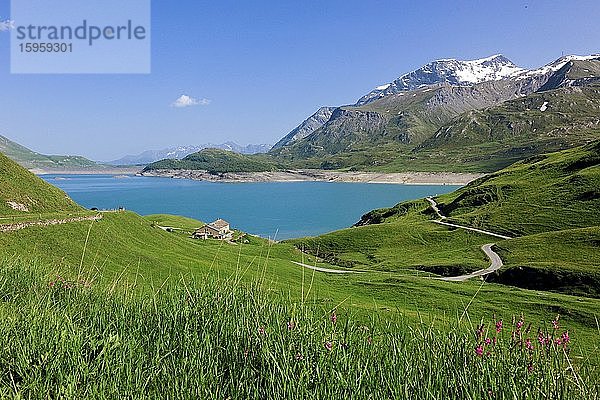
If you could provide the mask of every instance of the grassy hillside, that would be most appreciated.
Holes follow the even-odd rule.
[[[446,215],[457,221],[476,227],[484,228],[513,236],[520,236],[544,232],[586,227],[600,225],[600,140],[585,146],[552,154],[536,156],[515,164],[503,170],[480,179],[453,193],[439,197],[440,206]]]
[[[317,398],[489,398],[533,398],[543,396],[556,399],[596,398],[599,382],[593,356],[582,348],[583,340],[577,327],[561,317],[558,331],[551,324],[527,316],[485,318],[477,336],[472,333],[476,327],[467,318],[456,318],[450,327],[438,328],[381,310],[362,322],[344,305],[324,307],[311,301],[291,301],[288,297],[264,291],[260,285],[246,286],[237,281],[206,279],[201,282],[183,276],[175,282],[158,282],[152,294],[137,296],[130,291],[110,290],[102,290],[84,277],[59,276],[38,264],[34,266],[18,263],[0,264],[0,288],[3,300],[0,304],[0,345],[3,349],[0,395],[4,398],[229,398],[294,399]],[[530,328],[518,328],[518,318],[523,318]],[[566,344],[553,342],[568,336]],[[537,345],[538,336],[549,344]]]
[[[165,169],[184,170],[200,170],[215,174],[231,172],[257,172],[272,171],[278,169],[277,165],[270,157],[261,154],[255,155],[245,155],[218,149],[205,149],[201,151],[187,156],[181,160],[168,159],[159,161],[148,165],[143,171],[149,171]]]
[[[73,202],[63,191],[48,184],[11,160],[0,152],[0,216],[6,215],[25,216],[31,214],[66,212],[80,212],[84,210]],[[17,203],[16,207],[23,206],[22,211],[10,206],[8,202]]]
[[[340,265],[387,270],[423,270],[443,275],[454,275],[489,265],[479,249],[479,244],[495,242],[505,265],[493,279],[497,282],[538,290],[553,290],[599,297],[600,263],[598,256],[598,230],[600,215],[600,141],[588,145],[556,153],[537,156],[475,181],[463,188],[437,198],[439,206],[451,222],[520,238],[505,240],[436,225],[429,221],[435,217],[425,201],[402,203],[390,209],[375,210],[363,216],[357,227],[313,238],[290,241],[297,246]]]
[[[351,397],[372,394],[382,398],[419,393],[450,397],[458,378],[463,395],[477,398],[483,387],[501,398],[541,392],[553,398],[588,398],[597,392],[597,318],[600,313],[600,299],[590,298],[581,285],[577,296],[545,291],[565,287],[533,287],[529,290],[483,281],[455,283],[432,279],[433,274],[452,274],[488,265],[479,245],[492,241],[489,237],[435,225],[426,201],[416,201],[369,213],[359,226],[316,238],[277,243],[249,236],[247,242],[234,244],[211,240],[194,240],[180,234],[166,232],[155,225],[165,224],[188,229],[199,222],[185,218],[163,215],[143,217],[131,212],[104,212],[101,220],[49,226],[37,226],[0,234],[0,346],[6,351],[1,359],[0,396],[95,398],[118,396],[195,396],[283,398],[304,398],[310,395]],[[586,266],[596,232],[581,231],[571,238],[590,237],[571,249],[563,237],[552,240],[532,236],[497,243],[509,269],[529,262],[537,269],[539,258],[526,259],[541,240],[550,244],[555,255],[567,249],[579,255],[558,257],[555,265],[542,267],[589,273],[600,269]],[[546,184],[572,178],[565,171],[584,176],[594,161],[595,144],[585,148],[545,157],[531,175],[554,171],[542,181]],[[60,192],[4,158],[1,176],[18,183],[10,192],[45,200]],[[537,345],[539,331],[551,342],[568,329],[571,338],[565,354],[563,345]],[[300,267],[294,261],[326,268],[349,269],[357,274],[329,274]],[[533,325],[512,336],[520,317]],[[551,321],[560,313],[560,330],[552,330]],[[503,319],[506,331],[495,333],[494,325]],[[479,336],[473,334],[482,322],[486,330]],[[586,386],[573,384],[573,371]],[[527,349],[526,339],[534,342],[534,350]],[[498,344],[485,344],[494,334]],[[571,264],[560,268],[561,259]]]
[[[107,167],[80,156],[45,155],[37,153],[0,135],[0,153],[4,153],[8,157],[19,164],[29,169],[55,170],[84,169],[102,169]]]

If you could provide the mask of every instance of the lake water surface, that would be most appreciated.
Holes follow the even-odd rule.
[[[116,177],[104,175],[44,175],[44,179],[67,192],[75,201],[87,208],[111,209],[123,207],[143,215],[161,213],[182,215],[209,222],[218,218],[226,219],[235,228],[265,237],[284,239],[316,235],[351,226],[366,212],[373,209],[392,206],[402,201],[453,191],[458,186],[311,182],[231,183],[219,183],[152,177]]]

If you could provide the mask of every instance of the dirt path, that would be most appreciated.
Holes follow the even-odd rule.
[[[315,271],[327,273],[342,274],[360,274],[365,272],[363,271],[359,271],[341,270],[331,269],[313,266],[293,261],[291,262],[295,264]]]
[[[102,219],[102,215],[98,214],[99,215],[80,217],[75,217],[63,219],[53,219],[38,221],[21,222],[17,223],[5,224],[0,224],[0,233],[12,232],[21,230],[29,227],[40,226],[44,227],[47,226],[58,225],[77,222],[90,221],[96,221]]]

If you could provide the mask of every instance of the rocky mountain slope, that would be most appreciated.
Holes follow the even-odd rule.
[[[527,70],[517,67],[505,57],[499,55],[473,61],[444,60],[436,61],[376,89],[363,97],[353,106],[343,106],[333,110],[328,121],[304,138],[291,141],[284,139],[269,154],[296,167],[405,170],[410,169],[444,169],[444,160],[433,152],[424,152],[423,149],[435,149],[441,142],[435,138],[449,138],[444,132],[461,131],[466,119],[476,126],[480,119],[472,117],[480,112],[496,115],[496,108],[522,101],[526,104],[537,104],[541,92],[562,91],[554,95],[554,106],[549,108],[543,101],[536,108],[545,117],[556,121],[556,128],[574,119],[584,119],[583,126],[592,127],[596,124],[579,114],[581,107],[572,105],[581,100],[581,90],[586,100],[593,103],[598,90],[596,83],[600,77],[600,56],[566,56],[535,70]],[[488,171],[505,166],[522,157],[536,152],[536,148],[522,154],[509,150],[494,153],[489,163],[472,162],[472,170]],[[582,125],[573,124],[561,134],[564,140],[541,147],[546,152],[584,143],[579,139],[571,140],[566,137]],[[539,137],[539,131],[534,131],[537,120],[529,120],[531,129],[521,126],[523,141],[517,144],[521,147],[532,145]],[[490,138],[479,136],[468,145],[490,145]],[[461,169],[459,164],[448,166],[452,170]],[[486,149],[481,155],[483,159],[490,154]],[[595,134],[588,138],[588,130],[582,135],[589,139],[595,138]],[[579,90],[565,90],[576,86]],[[515,114],[524,111],[515,108]]]
[[[337,108],[333,107],[321,107],[320,109],[304,121],[297,127],[279,141],[272,148],[276,149],[293,143],[306,137],[325,124],[330,118],[333,112]]]

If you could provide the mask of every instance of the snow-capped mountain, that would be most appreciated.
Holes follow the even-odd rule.
[[[488,81],[494,81],[517,76],[527,71],[517,66],[504,56],[500,55],[495,55],[490,57],[474,60],[464,61],[453,59],[443,59],[434,61],[416,70],[403,75],[392,82],[378,87],[358,100],[357,105],[366,104],[383,97],[405,91],[415,90],[427,85],[446,83],[453,85],[471,85]]]
[[[174,147],[160,150],[151,150],[145,151],[137,155],[128,155],[120,159],[108,162],[111,165],[143,165],[164,159],[181,159],[191,154],[207,148],[214,148],[231,151],[242,154],[249,154],[266,153],[271,148],[271,144],[251,144],[242,146],[234,142],[227,142],[222,144],[214,144],[210,143],[201,145],[183,146]]]

